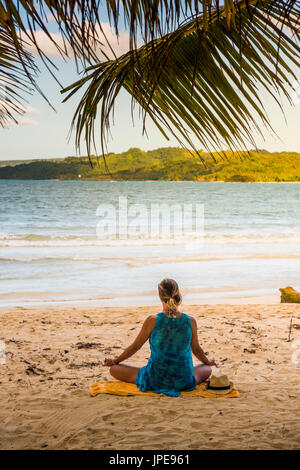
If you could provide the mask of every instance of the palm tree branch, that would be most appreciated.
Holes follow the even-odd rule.
[[[255,114],[264,126],[274,132],[264,110],[260,96],[261,86],[281,105],[276,95],[281,91],[289,98],[288,87],[292,86],[289,76],[296,77],[287,61],[299,64],[300,49],[296,41],[276,25],[279,20],[293,33],[297,34],[298,8],[296,2],[290,2],[289,10],[283,9],[281,17],[279,5],[284,1],[249,0],[228,3],[217,11],[211,10],[208,29],[207,18],[202,15],[180,26],[177,30],[151,42],[112,61],[97,64],[87,69],[87,76],[62,91],[69,92],[64,101],[81,90],[84,85],[89,84],[76,110],[72,123],[76,133],[76,142],[78,147],[84,131],[89,153],[95,138],[94,127],[100,106],[100,130],[102,154],[106,147],[106,137],[109,131],[111,114],[120,91],[125,89],[142,110],[144,122],[148,116],[160,129],[164,128],[177,138],[197,151],[193,138],[197,139],[207,149],[212,146],[216,149],[226,144],[232,151],[246,146],[246,141],[255,145],[251,126],[263,135]],[[239,28],[230,26],[233,14],[239,19]],[[280,38],[280,55],[277,49]],[[228,23],[228,11],[232,16]]]

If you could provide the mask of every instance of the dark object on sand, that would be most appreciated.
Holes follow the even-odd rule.
[[[80,342],[76,344],[77,349],[85,349],[98,348],[102,346],[102,344],[100,343],[94,343],[92,342],[88,343]]]
[[[288,340],[286,341],[290,342],[291,338],[292,325],[293,317],[292,315],[290,322],[289,331]]]
[[[281,303],[300,303],[300,293],[296,291],[293,287],[288,286],[288,287],[279,289],[281,293]]]

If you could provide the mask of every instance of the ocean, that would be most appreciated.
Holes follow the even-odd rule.
[[[300,290],[300,184],[254,183],[142,182],[86,181],[26,181],[0,180],[0,306],[18,306],[65,302],[113,306],[130,305],[158,305],[157,284],[165,277],[176,278],[184,296],[184,304],[235,303],[275,303],[280,301],[279,288],[290,285]]]

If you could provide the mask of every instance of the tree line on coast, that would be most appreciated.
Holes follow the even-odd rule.
[[[219,154],[210,154],[199,150],[204,163],[199,159],[199,155],[181,148],[173,147],[168,147],[147,151],[143,151],[137,148],[133,148],[121,153],[110,153],[106,154],[107,169],[102,157],[92,156],[92,166],[88,156],[76,157],[71,156],[61,160],[38,160],[12,166],[8,165],[0,168],[0,179],[45,180],[53,179],[64,180],[153,180],[168,181],[214,181],[237,182],[277,182],[300,181],[300,153],[292,152],[269,152],[263,149],[243,154],[231,152],[224,152],[224,158],[220,158]]]

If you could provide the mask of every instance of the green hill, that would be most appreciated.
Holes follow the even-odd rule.
[[[38,160],[11,166],[0,167],[0,179],[39,179],[86,180],[154,180],[181,181],[208,181],[261,182],[300,181],[300,153],[290,152],[272,153],[265,150],[251,151],[242,155],[228,151],[224,153],[224,159],[220,159],[218,155],[214,153],[215,161],[209,153],[200,152],[205,162],[205,167],[198,156],[184,149],[169,147],[145,152],[137,148],[132,148],[125,152],[117,154],[112,153],[106,154],[106,159],[110,173],[107,172],[102,158],[92,157],[93,168],[87,157],[70,157],[60,160]]]
[[[37,160],[35,159],[26,159],[22,160],[0,160],[0,169],[1,167],[10,166],[14,166],[19,165],[25,163],[27,164],[33,162]],[[61,161],[64,159],[62,158],[50,158],[46,160],[49,161]]]

